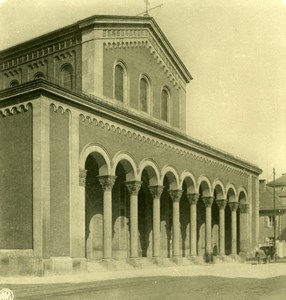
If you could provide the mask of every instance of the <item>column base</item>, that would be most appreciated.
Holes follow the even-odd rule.
[[[204,260],[202,256],[194,255],[192,255],[188,258],[192,263],[197,264],[203,264],[204,262]]]
[[[139,258],[128,258],[127,261],[127,263],[134,267],[135,268],[140,269],[142,268],[142,264]]]
[[[174,256],[170,259],[173,260],[171,261],[178,265],[183,265],[183,258],[180,256]]]
[[[213,261],[213,253],[205,253],[204,256],[205,262],[208,263],[212,263]]]
[[[159,266],[162,266],[164,263],[162,257],[152,257],[151,259],[153,263]]]
[[[249,255],[248,254],[246,251],[241,251],[240,253],[239,251],[239,256],[241,260],[241,261],[245,262],[248,258]]]
[[[225,254],[221,255],[213,256],[213,261],[216,265],[218,263],[222,263],[226,262],[226,255]]]
[[[109,259],[105,258],[101,260],[100,263],[105,269],[110,270],[115,270],[116,268],[116,264],[114,260],[115,259]]]

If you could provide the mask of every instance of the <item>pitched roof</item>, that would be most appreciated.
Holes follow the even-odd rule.
[[[259,210],[273,210],[273,188],[266,186],[265,185],[265,189],[260,189],[259,194],[260,192],[260,205]],[[275,205],[277,210],[285,210],[286,212],[286,204],[276,193],[275,198]]]
[[[275,187],[280,187],[285,186],[286,188],[286,173],[282,174],[282,176],[276,179],[275,182]],[[269,185],[267,186],[274,187],[274,181],[272,181],[266,184]]]

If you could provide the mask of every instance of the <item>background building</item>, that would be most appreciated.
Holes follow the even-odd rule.
[[[170,262],[180,263],[201,258],[210,259],[214,255],[223,260],[226,256],[245,257],[251,253],[258,241],[259,221],[259,188],[258,177],[261,171],[257,166],[187,136],[185,132],[186,122],[186,100],[185,89],[192,77],[152,17],[94,16],[1,52],[0,71],[0,139],[5,142],[0,149],[0,189],[6,192],[1,195],[0,257],[2,273],[27,273],[42,274],[46,271],[74,271],[90,268],[93,261],[113,266],[122,262],[139,267],[145,262],[163,264]]]

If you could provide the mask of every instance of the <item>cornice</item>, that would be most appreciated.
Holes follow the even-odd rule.
[[[55,84],[42,80],[37,80],[19,86],[16,88],[0,91],[0,103],[6,101],[11,98],[20,99],[23,101],[25,95],[31,98],[31,94],[36,93],[37,95],[46,94],[50,97],[62,103],[76,107],[81,111],[83,120],[90,123],[108,130],[116,131],[122,134],[168,149],[186,157],[190,157],[199,161],[205,162],[216,167],[229,171],[233,170],[236,173],[242,176],[249,176],[250,173],[258,175],[263,171],[256,166],[202,142],[194,139],[171,127],[163,126],[159,123],[141,116],[134,114],[125,108],[121,108],[96,97],[93,97],[67,90]]]

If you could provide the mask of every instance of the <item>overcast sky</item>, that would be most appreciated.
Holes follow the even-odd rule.
[[[264,171],[261,177],[272,181],[272,168],[276,168],[277,177],[286,171],[286,15],[286,0],[149,0],[152,8],[162,3],[162,7],[149,12],[153,16],[195,79],[189,85],[187,91],[188,110],[187,108],[188,133],[194,137],[249,161],[261,167]],[[145,0],[0,0],[0,46],[1,50],[95,14],[137,15],[145,10]]]

